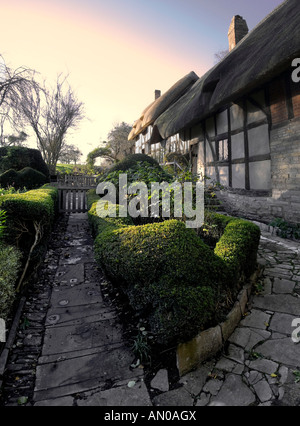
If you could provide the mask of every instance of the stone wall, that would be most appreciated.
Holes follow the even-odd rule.
[[[270,135],[271,140],[272,184],[272,197],[278,206],[282,206],[282,212],[279,211],[279,216],[290,222],[300,222],[300,137],[299,133],[300,129],[300,119],[297,117],[282,126],[273,128]]]
[[[216,192],[217,198],[221,201],[224,208],[227,213],[234,216],[238,216],[247,219],[260,221],[267,224],[275,217],[272,213],[272,207],[276,206],[273,202],[272,197],[265,197],[246,194],[229,190],[222,190]]]
[[[255,220],[268,224],[275,218],[282,218],[286,221],[292,223],[300,223],[300,194],[296,191],[291,191],[287,194],[285,194],[277,199],[273,197],[252,196],[235,193],[224,190],[217,192],[217,196],[221,201],[227,213],[236,216],[242,217],[246,219]]]

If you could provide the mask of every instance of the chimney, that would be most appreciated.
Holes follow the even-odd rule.
[[[161,91],[159,90],[155,90],[155,100],[158,99],[161,95]]]
[[[228,34],[229,47],[229,51],[230,51],[248,34],[249,30],[247,24],[247,23],[241,16],[237,15],[235,15],[232,19],[229,29]]]

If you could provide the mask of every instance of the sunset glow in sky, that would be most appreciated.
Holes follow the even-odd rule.
[[[69,82],[79,98],[85,105],[86,114],[89,120],[84,120],[77,132],[68,137],[67,142],[77,145],[84,154],[83,158],[104,139],[116,122],[124,121],[131,124],[136,120],[143,109],[153,101],[155,88],[164,92],[178,80],[191,71],[195,72],[200,76],[214,65],[214,54],[220,50],[228,49],[227,34],[231,18],[238,13],[247,21],[250,31],[283,0],[65,0],[0,0],[1,21],[0,30],[0,51],[9,67],[15,68],[22,66],[37,70],[51,85],[59,73],[69,74]],[[33,136],[30,145],[36,147]]]

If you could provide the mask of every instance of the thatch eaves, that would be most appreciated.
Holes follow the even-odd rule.
[[[167,109],[183,95],[199,78],[196,73],[192,71],[174,84],[170,89],[157,99],[148,106],[142,113],[139,119],[135,122],[131,131],[128,137],[129,140],[133,140],[137,136],[150,125]]]
[[[164,140],[174,134],[201,121],[224,105],[234,101],[277,76],[291,65],[293,59],[300,56],[300,0],[286,0],[262,21],[218,64],[209,71],[192,86],[188,92],[169,108],[155,121],[154,126]]]

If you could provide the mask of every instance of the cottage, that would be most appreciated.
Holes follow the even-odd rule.
[[[215,181],[223,185],[218,194],[229,213],[267,222],[279,216],[292,223],[300,223],[300,84],[299,80],[300,50],[300,0],[286,0],[250,32],[244,19],[238,15],[233,18],[228,32],[229,52],[226,57],[203,76],[197,79],[189,89],[163,111],[152,123],[152,136],[151,143],[162,143],[175,135],[179,135],[189,148],[193,170],[210,178],[209,182]]]

